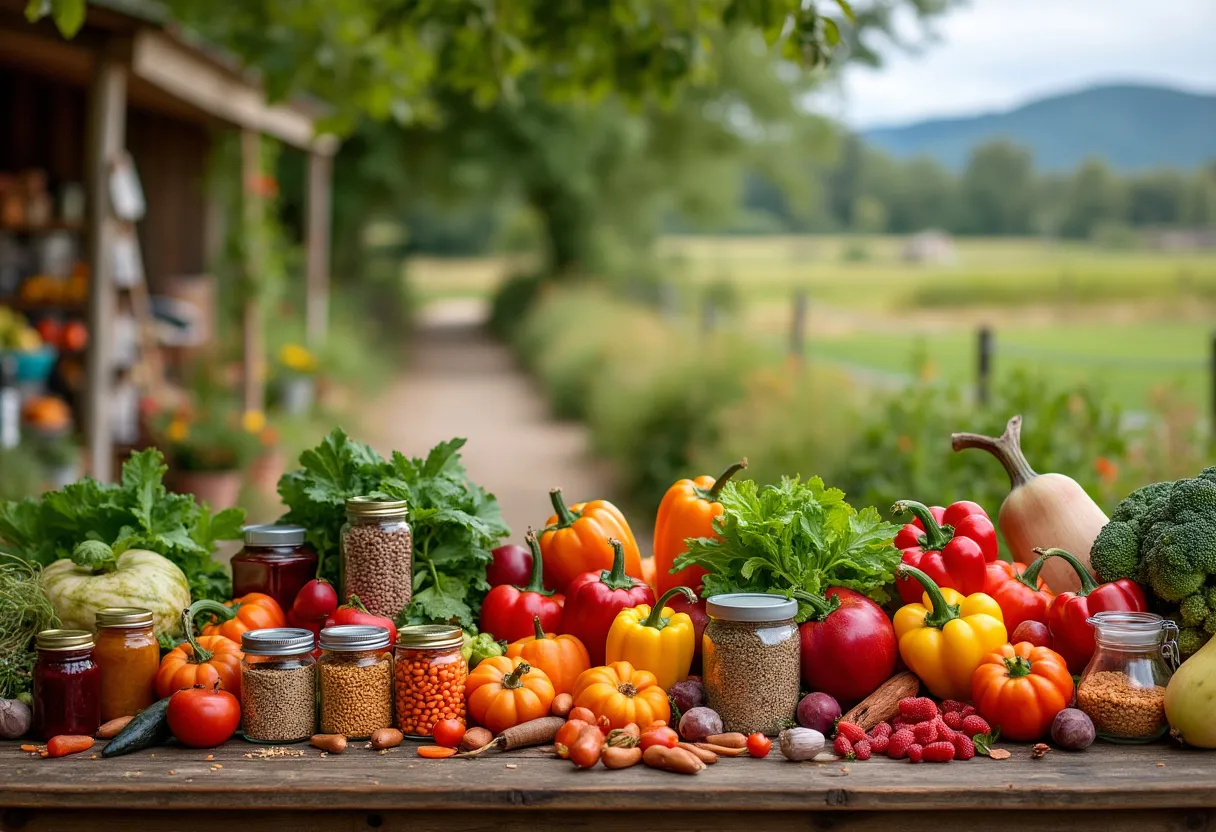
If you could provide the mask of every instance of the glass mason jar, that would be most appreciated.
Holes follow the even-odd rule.
[[[783,722],[795,716],[800,694],[800,642],[795,619],[798,608],[797,602],[780,596],[756,593],[734,593],[709,597],[706,608],[709,620],[702,636],[703,680],[708,706],[719,714],[726,732],[778,734]]]
[[[242,726],[246,740],[257,743],[290,743],[307,739],[317,732],[316,661],[312,654],[316,640],[310,630],[296,628],[268,628],[242,633],[241,694]]]
[[[241,597],[252,592],[264,593],[275,599],[284,611],[291,609],[298,591],[316,576],[318,556],[306,543],[305,527],[293,525],[263,524],[249,526],[244,529],[244,548],[231,559],[233,578],[233,597]]]
[[[356,625],[340,625],[322,629],[319,642],[322,653],[317,663],[321,704],[320,727],[321,733],[343,734],[352,739],[364,739],[380,728],[392,727],[393,679],[389,631],[383,627]]]
[[[157,700],[155,683],[160,661],[160,648],[154,632],[152,611],[140,608],[115,607],[100,609],[95,616],[96,630],[94,658],[100,672],[100,719],[102,723],[124,716],[133,716]]]
[[[1099,738],[1118,743],[1146,743],[1160,738],[1168,729],[1164,706],[1166,686],[1179,657],[1175,639],[1179,628],[1172,622],[1150,612],[1098,612],[1088,620],[1094,629],[1095,653],[1083,672],[1077,687],[1077,707],[1091,717]]]
[[[435,724],[444,719],[457,719],[464,723],[466,715],[464,692],[468,671],[467,663],[462,654],[463,634],[459,627],[453,625],[431,624],[407,626],[399,630],[394,662],[395,674],[395,705],[397,726],[405,735],[415,738],[431,738]]]
[[[410,602],[412,591],[412,536],[406,518],[406,501],[380,501],[365,497],[355,497],[346,502],[347,521],[340,533],[341,597],[345,599],[355,594],[372,614],[395,619]]]
[[[57,735],[67,734],[93,736],[100,726],[100,672],[93,658],[94,646],[93,635],[85,630],[52,629],[39,632],[36,637],[37,658],[33,673],[33,719],[35,732],[45,740]]]

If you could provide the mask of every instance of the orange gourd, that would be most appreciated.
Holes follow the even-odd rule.
[[[560,489],[553,489],[550,494],[555,514],[549,518],[540,536],[544,565],[544,582],[546,587],[565,593],[567,587],[574,578],[585,573],[612,569],[615,551],[609,541],[615,538],[622,543],[625,554],[625,573],[640,580],[643,576],[639,549],[628,523],[620,510],[607,500],[597,500],[566,506]]]
[[[671,716],[667,692],[659,686],[655,675],[647,671],[637,670],[627,661],[618,661],[605,666],[592,668],[581,674],[575,684],[573,695],[576,707],[588,708],[594,716],[607,718],[612,729],[623,728],[632,722],[643,727],[659,720],[669,721]]]
[[[193,603],[189,609],[191,619],[200,612],[214,614],[212,622],[205,625],[202,631],[204,636],[223,636],[239,644],[243,633],[251,630],[286,627],[286,618],[278,602],[270,596],[262,593],[250,593],[222,604],[208,600],[200,600]]]
[[[195,637],[191,618],[186,612],[183,616],[183,625],[186,641],[165,655],[162,660],[156,677],[157,695],[163,698],[179,690],[192,688],[197,685],[211,690],[218,681],[220,688],[228,691],[239,698],[240,694],[241,662],[243,656],[239,643],[220,635]]]
[[[1002,738],[1018,741],[1036,741],[1047,733],[1056,715],[1071,704],[1074,692],[1073,679],[1062,656],[1048,648],[1035,646],[1028,642],[1006,644],[986,656],[975,671],[972,680],[972,697],[977,710],[995,728],[999,728]]]
[[[497,656],[483,660],[469,675],[466,681],[465,692],[469,714],[480,724],[496,734],[527,721],[549,715],[551,704],[556,694],[552,683],[546,674],[518,657]]]
[[[661,595],[674,587],[686,585],[699,592],[701,582],[706,570],[698,566],[689,566],[673,574],[671,570],[676,559],[686,551],[685,539],[717,536],[713,528],[713,520],[722,514],[724,508],[717,500],[718,494],[734,474],[747,467],[747,460],[743,459],[727,468],[717,479],[704,475],[691,479],[681,479],[669,488],[662,500],[657,512],[654,536],[655,586],[656,594]]]
[[[591,666],[587,649],[579,639],[572,635],[560,635],[544,632],[538,616],[534,616],[535,635],[514,641],[507,647],[506,656],[510,658],[521,658],[533,667],[542,671],[548,676],[557,694],[573,692],[574,685],[579,676]]]

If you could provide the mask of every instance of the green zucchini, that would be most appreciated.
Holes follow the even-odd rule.
[[[102,750],[101,756],[106,758],[119,756],[165,743],[172,736],[167,720],[167,710],[171,696],[156,702],[135,716]]]

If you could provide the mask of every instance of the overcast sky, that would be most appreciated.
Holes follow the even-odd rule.
[[[970,0],[969,4],[952,10],[934,26],[940,39],[917,54],[888,52],[884,66],[876,71],[858,67],[848,69],[841,89],[818,101],[821,108],[840,116],[853,126],[898,123],[926,118],[1005,109],[1047,94],[1109,81],[1140,81],[1172,85],[1195,91],[1216,92],[1216,0]]]

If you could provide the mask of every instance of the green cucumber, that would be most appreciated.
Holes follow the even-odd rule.
[[[120,756],[164,743],[172,736],[167,720],[167,710],[171,696],[154,703],[134,717],[102,750],[101,756],[106,758]]]

